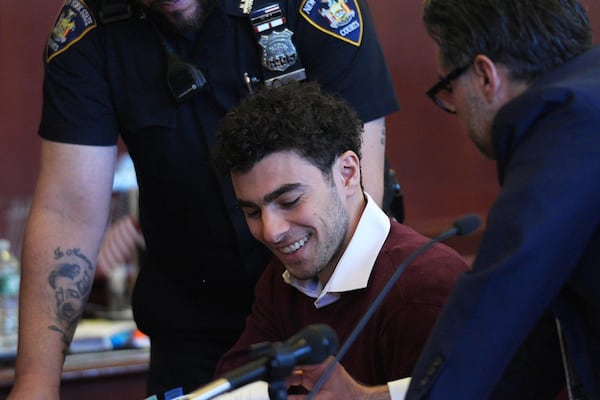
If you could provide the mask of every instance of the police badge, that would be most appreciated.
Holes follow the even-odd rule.
[[[268,36],[262,35],[259,41],[259,43],[263,49],[262,56],[262,62],[264,67],[272,71],[284,71],[291,66],[294,65],[298,57],[296,49],[291,39],[293,33],[287,28],[280,32],[274,31],[267,35]]]
[[[257,42],[261,49],[261,62],[262,66],[264,83],[266,87],[276,86],[290,80],[300,81],[306,79],[306,74],[296,48],[292,40],[293,32],[287,28],[286,20],[283,14],[279,3],[270,3],[251,12],[250,20]]]

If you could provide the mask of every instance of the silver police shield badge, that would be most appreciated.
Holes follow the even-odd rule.
[[[280,32],[276,31],[271,32],[269,35],[262,35],[259,41],[259,43],[263,49],[262,54],[262,62],[264,67],[272,71],[284,71],[288,68],[296,63],[298,57],[296,49],[291,39],[293,32],[287,29]]]

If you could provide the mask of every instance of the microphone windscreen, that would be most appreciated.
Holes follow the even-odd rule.
[[[325,324],[314,324],[307,326],[287,341],[292,345],[292,346],[300,341],[304,341],[309,348],[311,349],[299,362],[307,364],[316,364],[322,362],[329,356],[334,354],[338,348],[338,337],[335,331],[329,326]]]
[[[476,214],[469,214],[464,216],[463,216],[456,220],[453,224],[453,226],[456,230],[456,235],[459,236],[467,235],[473,232],[478,229],[481,225],[481,221],[480,217]]]

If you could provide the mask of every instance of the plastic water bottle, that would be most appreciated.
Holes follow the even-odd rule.
[[[20,279],[20,264],[18,258],[11,252],[9,240],[4,239],[0,239],[0,346],[5,347],[9,347],[16,346],[18,334],[18,302]]]

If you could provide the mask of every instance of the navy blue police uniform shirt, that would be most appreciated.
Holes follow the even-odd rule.
[[[207,80],[205,87],[189,101],[179,104],[173,100],[166,83],[166,54],[149,15],[135,13],[127,20],[105,24],[98,20],[99,0],[67,0],[49,37],[45,57],[44,102],[39,135],[52,141],[101,146],[115,145],[120,134],[135,164],[140,193],[140,220],[146,240],[147,256],[138,278],[133,297],[134,314],[139,327],[152,337],[153,345],[174,335],[198,343],[208,333],[231,338],[219,351],[223,351],[237,338],[250,308],[254,284],[270,255],[249,233],[242,212],[234,206],[235,198],[229,179],[215,175],[209,163],[209,154],[219,122],[225,113],[250,93],[243,75],[261,77],[261,54],[248,17],[240,7],[240,1],[223,0],[207,20],[203,29],[192,34],[162,34],[184,59],[198,66]],[[363,0],[331,1],[329,7],[342,5],[350,23],[337,28],[327,4],[311,0],[284,0],[280,5],[308,78],[320,82],[325,89],[339,94],[353,106],[365,122],[381,117],[398,110],[398,102],[367,5]]]

